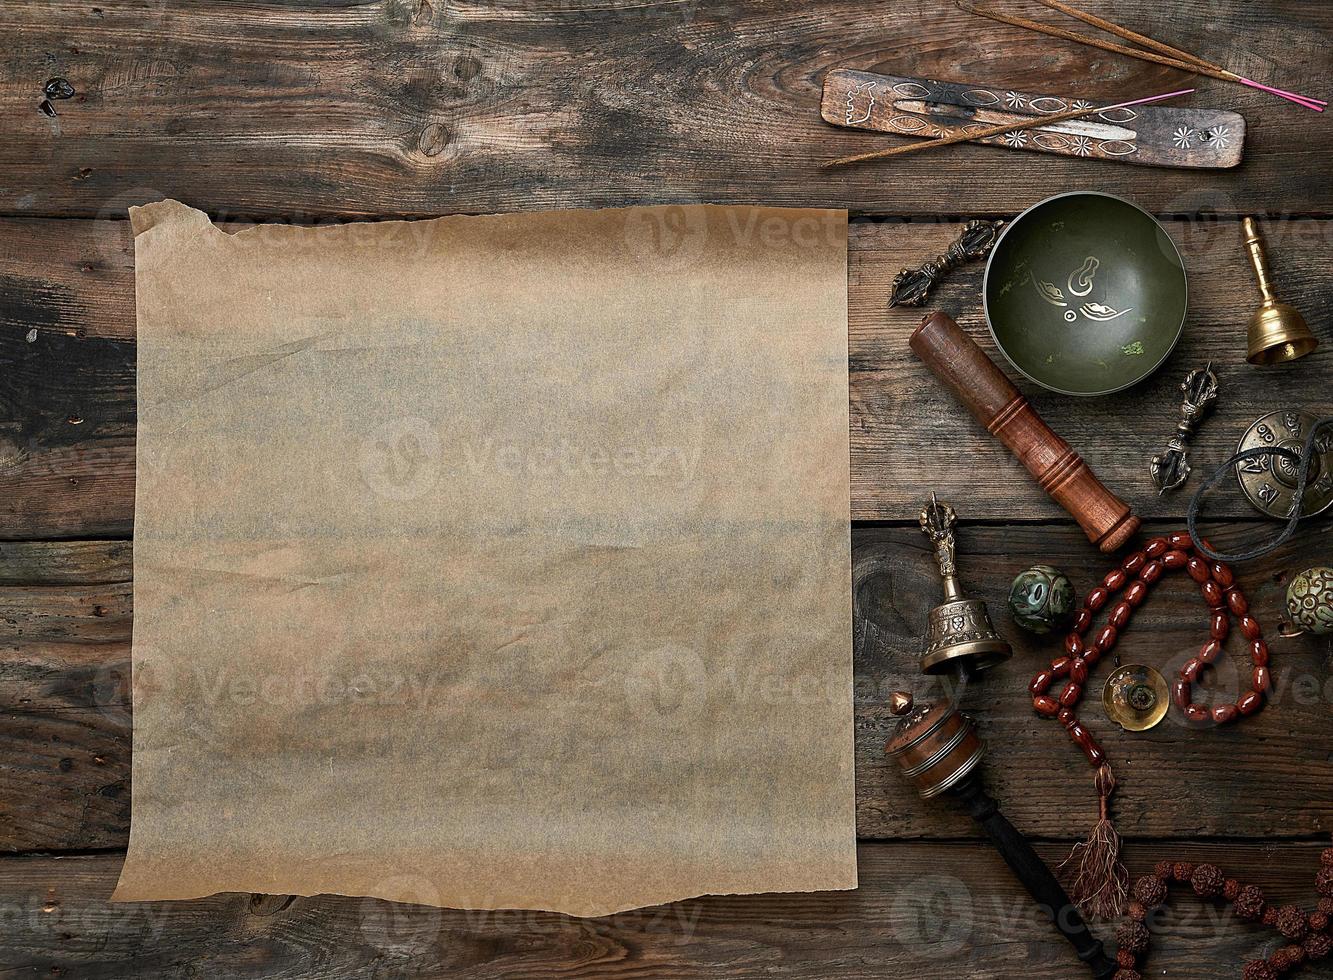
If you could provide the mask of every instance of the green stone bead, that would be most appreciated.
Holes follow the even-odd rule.
[[[1022,628],[1037,634],[1046,634],[1066,626],[1071,619],[1075,608],[1075,592],[1069,577],[1050,565],[1035,565],[1016,576],[1011,587],[1008,603],[1015,622]]]
[[[1316,566],[1307,569],[1297,575],[1290,583],[1287,592],[1288,613],[1294,625],[1301,630],[1318,635],[1333,635],[1333,568]]]

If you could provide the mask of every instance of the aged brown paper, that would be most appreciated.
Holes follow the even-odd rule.
[[[117,900],[182,899],[224,891],[359,895],[455,907],[547,909],[592,916],[701,894],[855,888],[846,328],[846,214],[834,211],[685,207],[473,217],[319,227],[259,226],[229,235],[200,212],[170,201],[133,210],[138,314],[138,471],[135,548],[133,823]]]

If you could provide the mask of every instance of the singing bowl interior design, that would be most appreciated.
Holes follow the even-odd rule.
[[[1026,210],[1005,228],[988,260],[983,291],[986,315],[995,342],[1015,368],[1042,387],[1072,395],[1101,395],[1127,388],[1153,373],[1170,354],[1182,332],[1187,304],[1187,279],[1179,251],[1160,224],[1148,213],[1121,198],[1094,192],[1076,192],[1049,198]]]

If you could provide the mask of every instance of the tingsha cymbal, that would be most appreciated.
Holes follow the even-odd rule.
[[[1270,518],[1285,519],[1291,515],[1299,473],[1299,464],[1295,458],[1301,456],[1310,430],[1319,420],[1309,412],[1288,409],[1272,412],[1255,421],[1243,435],[1236,453],[1254,449],[1280,449],[1290,453],[1268,453],[1254,456],[1237,463],[1235,469],[1242,491],[1253,506]],[[1328,509],[1333,503],[1333,432],[1325,431],[1316,440],[1301,509],[1302,516],[1311,517]]]
[[[1156,670],[1145,665],[1131,664],[1118,669],[1110,676],[1103,690],[1103,705],[1108,717],[1127,731],[1136,732],[1145,731],[1155,726],[1166,716],[1170,701],[1169,689],[1164,677]]]

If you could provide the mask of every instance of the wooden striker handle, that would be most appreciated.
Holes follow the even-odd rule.
[[[1050,429],[1005,375],[947,314],[936,311],[927,316],[909,339],[911,349],[970,412],[1017,457],[1045,491],[1072,515],[1098,549],[1110,553],[1121,548],[1138,529],[1140,522],[1126,503],[1105,487],[1078,454]]]

